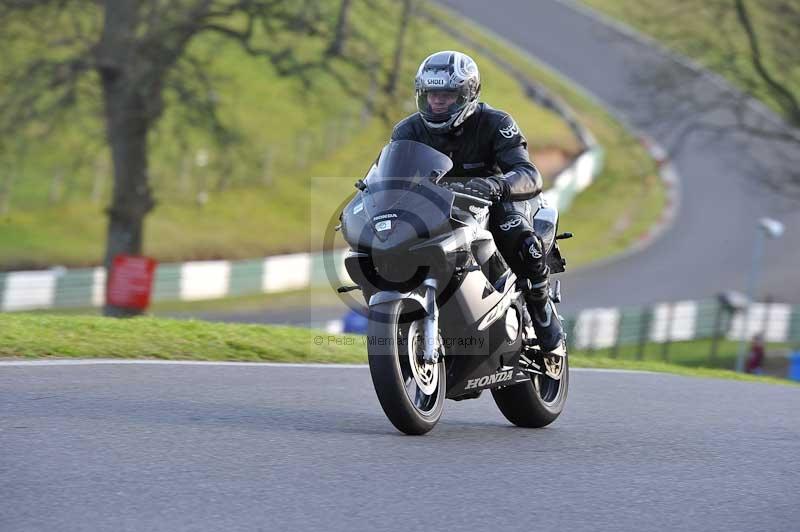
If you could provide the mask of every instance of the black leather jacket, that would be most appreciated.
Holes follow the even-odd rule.
[[[423,143],[449,156],[453,161],[454,167],[445,177],[450,181],[465,181],[474,177],[502,176],[508,185],[509,195],[506,201],[520,201],[529,199],[539,194],[542,188],[542,179],[537,169],[531,161],[527,149],[527,141],[511,116],[484,103],[480,103],[475,111],[455,132],[448,134],[434,134],[426,127],[418,112],[396,124],[391,137],[392,140],[411,140]]]

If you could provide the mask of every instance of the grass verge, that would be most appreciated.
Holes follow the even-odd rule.
[[[341,363],[366,363],[366,337],[352,335],[336,335],[309,329],[278,326],[243,325],[147,318],[124,320],[97,317],[36,314],[0,314],[0,357],[31,358],[131,358],[177,360],[247,361]],[[687,367],[661,362],[624,360],[578,354],[570,359],[574,367],[619,368],[663,372],[695,377],[726,378],[753,382],[791,383],[780,379],[738,374],[725,370]]]
[[[626,367],[631,363],[635,368],[643,365],[657,367],[661,365],[680,368],[684,371],[718,372],[738,374],[732,372],[736,366],[737,356],[740,344],[738,341],[720,340],[716,348],[716,353],[712,353],[712,339],[697,340],[665,343],[645,343],[642,349],[637,345],[622,345],[618,349],[610,348],[591,350],[571,350],[571,354],[589,363],[597,359],[602,367]],[[766,376],[786,377],[789,367],[788,353],[793,349],[790,343],[771,343],[766,346],[767,355],[762,368]]]
[[[59,316],[39,314],[0,314],[0,356],[31,358],[49,357],[102,358],[140,358],[182,360],[361,363],[365,362],[365,350],[358,336],[337,335],[335,340],[318,345],[313,340],[319,336],[330,337],[326,333],[305,328],[210,323],[201,321],[140,318],[125,320],[85,316]]]

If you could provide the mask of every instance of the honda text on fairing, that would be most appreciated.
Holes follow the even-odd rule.
[[[453,167],[449,157],[422,143],[402,139],[386,145],[365,179],[357,182],[358,193],[341,213],[341,231],[350,248],[345,257],[345,268],[357,286],[343,287],[339,291],[362,289],[368,315],[368,360],[373,383],[384,413],[401,432],[420,435],[430,431],[441,417],[445,398],[459,400],[475,398],[488,388],[503,415],[516,426],[541,427],[552,423],[564,408],[568,387],[568,360],[564,343],[551,353],[540,350],[518,280],[499,255],[487,224],[490,202],[439,181]],[[534,229],[542,240],[550,269],[554,273],[565,271],[556,239],[572,235],[556,235],[558,213],[537,198],[534,203]],[[559,300],[557,282],[551,299]]]

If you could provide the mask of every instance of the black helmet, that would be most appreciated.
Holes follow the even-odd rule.
[[[415,77],[416,106],[425,124],[435,133],[447,133],[458,127],[475,111],[480,90],[480,75],[476,64],[468,55],[455,51],[441,51],[428,56],[421,64]],[[436,98],[435,93],[444,93],[451,97],[445,100],[448,105],[438,108],[432,106],[428,97]]]

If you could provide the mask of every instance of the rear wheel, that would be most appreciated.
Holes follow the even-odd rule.
[[[373,384],[380,403],[387,417],[397,429],[407,434],[416,435],[425,434],[433,428],[440,418],[443,408],[446,390],[446,380],[443,351],[439,353],[439,362],[435,364],[426,364],[423,359],[425,340],[423,330],[423,320],[403,321],[403,314],[420,308],[414,301],[401,300],[377,305],[371,309],[368,330],[368,360]]]
[[[566,346],[562,346],[564,355],[555,354],[543,357],[543,363],[544,375],[531,375],[531,380],[506,387],[492,389],[492,394],[495,402],[503,415],[512,423],[520,427],[533,428],[538,428],[546,426],[553,422],[562,412],[567,397],[569,376]]]

